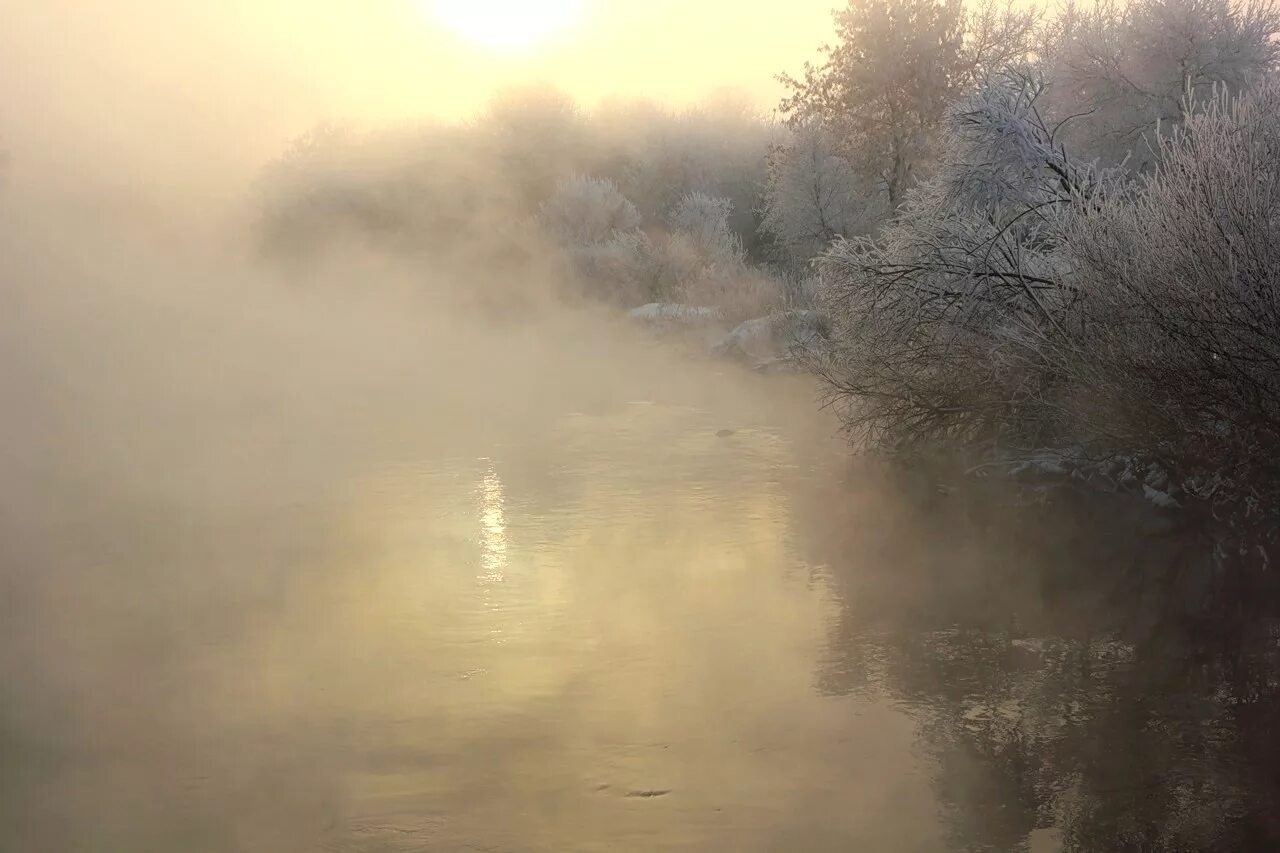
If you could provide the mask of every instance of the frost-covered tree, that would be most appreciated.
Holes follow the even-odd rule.
[[[1061,261],[1056,231],[1057,219],[1083,204],[1094,194],[1098,178],[1064,152],[1036,108],[1043,87],[1027,76],[1011,73],[993,79],[948,114],[946,144],[937,173],[909,194],[897,216],[876,239],[860,237],[839,241],[822,259],[823,299],[833,318],[835,344],[817,366],[836,396],[846,402],[847,426],[862,440],[894,447],[942,442],[965,448],[976,444],[1037,444],[1051,439],[1057,420],[1043,340],[1066,324],[1077,297]]]
[[[891,209],[900,206],[907,191],[927,167],[935,137],[950,104],[984,71],[1024,57],[1029,49],[1036,14],[989,0],[967,13],[961,0],[850,0],[846,7],[834,12],[838,41],[823,48],[825,60],[821,65],[806,64],[802,77],[780,76],[790,92],[780,108],[792,123],[818,123],[840,142],[845,157],[865,176],[879,181]]]
[[[1151,135],[1159,123],[1167,130],[1183,119],[1185,106],[1202,102],[1220,88],[1234,94],[1251,81],[1258,82],[1275,68],[1280,52],[1280,15],[1274,0],[1135,0],[1087,5],[1071,3],[1045,27],[1037,52],[1043,74],[1051,83],[1045,107],[1052,120],[1065,122],[1064,133],[1077,153],[1115,165],[1129,157],[1131,167],[1138,169],[1151,165],[1157,146]]]
[[[783,136],[783,129],[728,98],[677,113],[647,102],[614,102],[605,104],[591,115],[599,149],[596,173],[613,179],[649,222],[662,218],[692,191],[728,199],[734,204],[729,225],[751,250],[757,225],[753,214],[765,176],[768,151]]]
[[[986,84],[948,115],[948,144],[936,175],[916,189],[878,239],[841,240],[822,260],[823,298],[832,314],[834,346],[817,365],[843,407],[851,431],[871,443],[897,448],[946,446],[985,457],[1064,446],[1099,470],[1103,460],[1122,460],[1127,471],[1146,471],[1138,486],[1164,506],[1198,510],[1224,546],[1219,556],[1269,562],[1280,532],[1280,318],[1280,80],[1270,77],[1234,99],[1227,93],[1185,111],[1180,126],[1159,139],[1154,168],[1136,180],[1103,175],[1069,157],[1037,106],[1044,89],[1031,79],[1009,73]]]
[[[768,180],[764,191],[761,229],[770,236],[782,259],[791,267],[799,267],[828,246],[834,239],[867,232],[886,212],[877,192],[840,153],[831,135],[817,124],[798,127],[789,143],[777,147],[770,153]]]

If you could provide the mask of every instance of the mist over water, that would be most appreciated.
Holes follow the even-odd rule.
[[[565,254],[516,203],[553,187],[560,126],[514,110],[497,123],[515,155],[496,168],[459,128],[375,135],[306,167],[271,219],[263,188],[289,172],[265,137],[333,102],[293,77],[262,82],[249,62],[224,78],[211,48],[182,64],[175,47],[123,62],[124,42],[95,41],[92,20],[59,3],[50,18],[28,9],[4,41],[26,87],[0,140],[14,155],[0,189],[0,851],[272,851],[1047,851],[1271,849],[1279,835],[1273,733],[1277,623],[1260,596],[1220,594],[1236,580],[1200,572],[1209,547],[1196,531],[1169,533],[1121,502],[1011,510],[998,485],[956,495],[853,455],[813,376],[759,371],[643,328],[607,299],[586,297]],[[731,169],[718,175],[697,157],[733,165],[769,148],[777,130],[738,110],[672,115],[628,107],[599,122],[649,169],[645,216],[677,201],[664,176],[724,183],[749,198],[758,188]],[[37,62],[36,37],[54,32],[87,49],[61,76]],[[389,225],[344,182],[393,199],[412,226]],[[147,45],[146,3],[129,3],[116,23]],[[191,103],[231,103],[260,83],[251,107],[186,115]],[[755,210],[739,204],[732,228],[754,227]],[[245,35],[229,17],[209,43]],[[188,4],[181,19],[197,30],[206,11]],[[281,222],[283,256],[262,251]],[[330,202],[338,224],[305,215]],[[529,182],[504,187],[502,168]]]
[[[1089,850],[1121,831],[1191,849],[1265,827],[1251,753],[1266,754],[1266,734],[1235,711],[1271,654],[1265,634],[1227,638],[1218,650],[1187,643],[1173,597],[1129,594],[1129,550],[1053,524],[1012,536],[937,499],[921,510],[879,472],[852,463],[807,377],[757,375],[650,338],[603,310],[548,294],[519,317],[503,316],[411,263],[355,253],[300,272],[274,272],[224,251],[181,247],[111,226],[79,230],[11,217],[6,222],[3,388],[8,414],[0,467],[4,544],[2,846],[24,850],[841,850],[1061,849],[1064,837]],[[1085,583],[1079,564],[1114,563],[1113,584]],[[1177,565],[1140,542],[1146,565]]]
[[[563,847],[597,836],[646,847],[663,804],[629,793],[682,787],[688,809],[692,774],[714,774],[700,785],[707,810],[747,808],[722,786],[747,776],[750,752],[734,743],[760,726],[759,744],[793,736],[778,678],[807,698],[811,650],[821,641],[823,598],[788,551],[791,483],[818,476],[814,440],[833,431],[813,410],[807,382],[747,377],[730,365],[691,363],[600,310],[545,299],[517,319],[496,317],[420,269],[382,258],[349,258],[293,275],[269,273],[216,248],[183,246],[122,226],[27,219],[6,208],[3,388],[8,414],[3,466],[5,846],[29,850],[266,850],[459,848],[464,842]],[[777,807],[770,785],[757,783],[753,803]],[[839,719],[815,702],[813,718],[834,727]],[[738,736],[712,720],[741,717]],[[714,823],[685,835],[705,839]]]
[[[531,320],[505,321],[422,288],[396,295],[410,274],[389,261],[351,260],[296,282],[123,238],[85,252],[7,253],[5,394],[15,414],[3,459],[6,610],[4,639],[5,843],[18,849],[205,850],[559,849],[741,846],[893,835],[876,814],[907,796],[925,838],[932,837],[926,779],[907,762],[885,787],[883,760],[910,752],[910,720],[882,704],[826,700],[813,691],[814,667],[833,605],[798,539],[797,503],[841,471],[832,426],[817,412],[807,380],[750,376],[732,365],[692,362],[594,309],[545,304]],[[89,236],[62,230],[59,241],[83,248]],[[848,811],[848,792],[861,792],[861,812]]]

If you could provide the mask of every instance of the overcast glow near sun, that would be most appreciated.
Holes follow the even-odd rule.
[[[425,0],[425,7],[436,20],[472,42],[493,50],[520,50],[535,47],[574,25],[581,17],[584,0]]]

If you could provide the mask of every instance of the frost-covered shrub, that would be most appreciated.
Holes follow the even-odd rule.
[[[687,282],[680,291],[681,300],[689,304],[714,307],[729,323],[737,323],[750,318],[764,316],[780,310],[784,305],[783,292],[777,279],[765,271],[745,266],[735,271],[704,275]]]
[[[640,224],[640,217],[634,205],[624,197],[612,181],[584,176],[574,176],[560,181],[552,195],[541,207],[540,218],[549,231],[565,245],[587,246],[609,240],[617,234],[634,231]]]
[[[729,221],[733,211],[733,204],[729,199],[712,197],[699,192],[683,196],[668,217],[672,235],[684,245],[701,267],[730,270],[745,264],[745,257],[740,238],[730,228]]]
[[[676,298],[687,304],[713,306],[729,321],[736,322],[776,310],[782,305],[782,290],[779,281],[769,274],[748,265],[740,239],[730,226],[733,207],[729,200],[692,192],[680,200],[668,217],[669,231],[662,244],[662,278]]]
[[[573,247],[569,251],[579,277],[590,290],[622,305],[631,306],[654,300],[664,300],[671,297],[663,253],[642,230],[617,232],[609,239],[601,242]]]
[[[1088,214],[1066,222],[1063,232],[1074,279],[1089,312],[1072,365],[1079,395],[1073,409],[1093,440],[1138,449],[1160,463],[1187,492],[1239,519],[1248,516],[1271,525],[1280,491],[1280,243],[1280,83],[1271,79],[1236,100],[1224,95],[1188,115],[1183,126],[1161,143],[1159,167],[1150,177],[1101,199]]]
[[[543,226],[558,242],[570,259],[578,277],[591,293],[624,305],[661,297],[661,261],[652,241],[640,229],[641,219],[633,204],[623,196],[612,181],[590,177],[574,176],[560,181],[551,197],[541,207],[539,218]]]
[[[1004,75],[950,114],[951,143],[937,176],[914,191],[880,238],[841,241],[822,259],[822,299],[831,311],[834,341],[817,366],[842,404],[849,428],[862,440],[896,449],[947,448],[1003,461],[1068,447],[1085,479],[1105,480],[1106,459],[1160,472],[1159,483],[1135,479],[1131,488],[1166,507],[1203,513],[1236,555],[1267,561],[1280,524],[1280,234],[1280,80],[1267,80],[1235,100],[1225,93],[1199,109],[1188,108],[1182,125],[1161,141],[1155,170],[1134,182],[1103,176],[1066,155],[1036,107],[1040,87],[1016,75]]]

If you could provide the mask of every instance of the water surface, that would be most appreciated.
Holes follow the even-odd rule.
[[[54,512],[33,514],[13,536],[5,613],[2,848],[26,851],[255,851],[1148,850],[1251,849],[1276,837],[1268,821],[1273,739],[1263,731],[1275,680],[1227,663],[1269,661],[1269,635],[1255,631],[1213,651],[1180,645],[1164,609],[1147,607],[1149,630],[1137,639],[1114,629],[1118,620],[1080,618],[1116,606],[1117,594],[1052,588],[1036,546],[1009,549],[956,522],[947,507],[903,509],[901,495],[849,463],[805,380],[748,378],[739,392],[706,395],[620,394],[579,407],[571,397],[539,419],[478,428],[464,440],[359,434],[362,453],[335,453],[335,471],[275,490],[269,453],[241,501],[224,502],[213,474],[162,494],[61,485]],[[743,382],[727,368],[701,365],[702,381]]]

